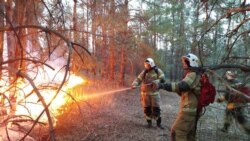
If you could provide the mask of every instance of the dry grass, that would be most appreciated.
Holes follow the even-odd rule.
[[[154,124],[154,128],[149,129],[145,127],[145,121],[140,103],[140,99],[139,90],[132,90],[104,96],[96,97],[91,99],[78,101],[78,103],[81,109],[80,112],[75,102],[62,108],[65,113],[58,117],[58,120],[56,128],[57,138],[58,141],[130,141],[164,141],[169,140],[169,131],[178,110],[178,105],[179,97],[174,94],[161,91],[162,101],[162,113],[163,123],[166,128],[165,130],[161,130],[155,127],[155,121]],[[199,123],[197,136],[199,141],[217,141],[226,140],[248,141],[249,137],[241,131],[233,132],[236,127],[232,127],[232,131],[227,134],[220,132],[219,129],[222,124],[223,114],[222,110],[220,114],[214,109],[212,108],[207,110],[206,115],[202,117]],[[106,87],[101,87],[102,92],[109,89]],[[94,91],[88,89],[89,92]]]

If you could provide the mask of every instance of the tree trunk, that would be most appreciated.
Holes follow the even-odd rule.
[[[178,73],[178,77],[179,75],[178,79],[180,79],[181,78],[183,74],[183,70],[181,64],[180,59],[181,56],[185,55],[187,50],[186,47],[189,45],[186,45],[185,27],[185,22],[184,11],[185,7],[184,0],[180,0],[181,5],[181,9],[179,15],[180,13],[180,29],[179,34],[180,32],[179,36],[180,40],[179,47],[180,48],[179,55],[176,56],[180,57],[178,58],[178,63],[179,65],[177,66],[179,70]]]
[[[11,32],[7,32],[7,49],[8,59],[15,59],[16,57],[15,53],[16,53],[15,39],[15,35],[13,31],[9,31]],[[13,24],[13,13],[14,13],[12,5],[13,5],[13,1],[11,0],[7,0],[6,7],[6,14],[7,18],[6,23],[7,26],[12,26]],[[11,71],[8,72],[9,78],[9,83],[12,84],[13,84],[14,80],[16,80],[16,74]],[[15,93],[10,91],[9,99],[12,101],[16,101]],[[18,69],[18,63],[14,62],[16,63],[8,63],[8,66],[14,68]],[[13,106],[11,111],[14,111],[15,109]],[[13,89],[12,91],[14,91]],[[12,113],[14,112],[10,112]]]
[[[25,54],[27,38],[25,29],[18,29],[20,30],[15,30],[15,32],[7,32],[7,45],[8,59],[10,59],[25,58]],[[7,20],[6,21],[7,26],[9,26],[24,25],[24,24],[26,20],[26,0],[21,0],[15,1],[14,7],[12,7],[13,5],[13,1],[11,0],[7,0],[6,9]],[[10,71],[9,74],[9,81],[10,85],[13,85],[12,90],[11,88],[9,98],[11,102],[16,102],[16,88],[15,90],[18,81],[17,80],[17,75],[14,73]],[[25,61],[21,60],[16,60],[12,63],[9,63],[8,66],[13,68],[14,69],[20,70],[25,73],[26,66]],[[15,112],[15,107],[13,106],[11,110],[12,114],[14,110]]]
[[[78,40],[77,25],[77,10],[76,12],[77,6],[77,0],[74,0],[73,7],[73,20],[72,18],[73,27],[72,31],[73,37],[73,42],[77,42]],[[78,63],[75,62],[77,62],[76,58],[77,54],[74,50],[72,53],[72,72],[76,72],[78,68]]]
[[[0,35],[0,62],[3,62],[3,56],[4,42],[4,32],[1,32]],[[5,0],[0,0],[1,12],[5,13],[4,12],[5,8],[2,6],[5,5]],[[2,16],[0,16],[0,27],[4,27],[4,17]],[[0,72],[0,80],[2,77],[2,69]]]
[[[153,46],[156,50],[157,48],[156,44],[157,40],[157,33],[154,29],[153,40]],[[153,6],[154,10],[153,9],[154,13],[154,17],[153,15],[154,21],[154,23],[152,24],[156,25],[156,9],[155,11],[156,7],[155,0],[154,2],[154,8]]]
[[[39,29],[29,28],[27,30],[27,39],[29,43],[27,46],[27,47],[30,52],[28,53],[31,53],[32,57],[40,58],[41,60],[43,59],[41,54],[42,50],[41,45],[39,43],[39,38],[37,33],[39,33]],[[42,12],[42,10],[39,11],[39,9],[34,10],[34,7],[38,7],[39,3],[38,1],[29,1],[26,3],[27,7],[26,16],[28,20],[27,19],[25,24],[30,25],[37,25],[39,24],[37,20],[37,16],[41,16],[40,15],[36,15]]]
[[[8,59],[14,59],[15,57],[15,48],[14,44],[15,45],[14,33],[12,30],[11,32],[7,32],[7,43],[8,55]],[[7,18],[6,23],[7,26],[12,26],[13,18],[13,9],[12,5],[13,1],[11,0],[7,0],[6,7],[6,14]],[[14,75],[10,70],[9,74],[10,82],[13,81],[10,79],[15,77],[15,73]],[[7,65],[14,68],[15,66],[15,64],[14,63],[10,63]]]
[[[82,42],[83,46],[87,47],[88,49],[89,50],[88,46],[89,48],[89,43],[88,39],[89,41],[89,37],[88,33],[82,32]],[[90,6],[89,8],[89,0],[87,0],[87,4],[88,3],[86,7],[86,16],[85,14],[86,18],[86,21],[89,21],[90,17],[89,16],[90,11],[89,13]],[[89,27],[89,22],[86,22],[85,24],[84,19],[82,25],[85,25],[86,24],[86,28],[84,28],[85,26],[83,26],[84,31],[85,30],[88,31]]]
[[[123,86],[124,86],[125,72],[125,65],[126,59],[125,61],[126,55],[125,57],[126,52],[125,54],[125,49],[127,45],[128,41],[127,43],[128,28],[127,30],[128,26],[127,28],[128,20],[128,0],[125,0],[124,7],[125,8],[121,9],[125,11],[121,13],[125,15],[120,15],[124,18],[122,18],[122,22],[121,23],[123,28],[122,29],[122,42],[123,40],[121,47],[121,56],[120,71],[120,85]]]
[[[175,58],[176,60],[175,53],[175,43],[174,39],[175,35],[175,27],[173,24],[172,33],[173,35],[171,37],[171,47],[170,52],[171,50],[170,59],[171,57],[170,62],[170,63],[172,66],[170,69],[170,77],[169,77],[171,81],[175,80],[176,78],[176,66],[175,68],[176,63]],[[172,22],[175,23],[175,14],[172,10],[171,12]],[[167,59],[168,61],[168,58]]]
[[[17,29],[17,34],[16,41],[15,56],[18,58],[25,58],[26,56],[26,48],[27,42],[26,29],[19,29],[18,31]],[[14,14],[14,19],[16,19],[16,22],[13,23],[16,23],[18,25],[23,25],[25,24],[27,19],[26,16],[27,4],[26,6],[27,0],[17,0],[15,5]],[[18,64],[20,68],[22,68],[24,71],[26,67],[26,62],[24,61],[20,61]],[[18,67],[17,65],[16,67]]]
[[[106,21],[103,19],[107,18],[107,11],[105,6],[103,9],[102,21],[103,20],[104,22],[102,22],[102,37],[103,37],[102,41],[102,45],[100,51],[100,55],[101,53],[100,57],[102,58],[102,63],[101,65],[103,66],[101,70],[101,74],[102,78],[106,78],[104,79],[108,78],[108,72],[109,68],[108,63],[108,56],[107,52],[108,52],[107,33],[108,35],[107,28],[107,24],[109,23],[105,22]]]
[[[93,2],[92,8],[91,12],[92,10],[92,27],[91,27],[93,35],[92,33],[92,53],[95,54],[96,52],[96,47],[95,49],[96,45],[96,34],[95,36],[96,32],[96,25],[97,27],[96,22],[96,9],[97,1],[95,0]]]
[[[194,13],[195,16],[193,22],[194,28],[193,26],[194,30],[193,28],[194,31],[192,35],[192,41],[191,48],[191,52],[198,55],[198,51],[197,49],[198,43],[197,39],[198,35],[197,37],[198,34],[197,27],[199,20],[199,14],[200,6],[199,2],[197,3],[196,4],[196,9]]]
[[[77,38],[78,39],[76,30],[77,28],[77,11],[76,13],[77,5],[77,0],[74,0],[73,9],[73,20],[72,18],[73,24],[73,41],[76,42],[77,42]]]
[[[115,5],[115,0],[113,0],[111,1],[110,16],[111,16],[110,19],[111,19],[110,22],[110,29],[109,27],[110,33],[110,42],[109,47],[110,45],[109,56],[109,78],[110,80],[114,80],[114,74],[115,68],[114,61],[115,57],[114,59],[115,47],[115,8],[116,10]]]
[[[4,61],[3,57],[4,43],[4,32],[1,32],[0,35],[0,62],[3,62]],[[0,0],[1,10],[1,12],[4,12],[5,8],[2,6],[5,5],[5,0]],[[2,16],[0,16],[0,27],[4,27],[4,17]],[[0,96],[0,106],[1,108],[4,104],[4,98],[1,94]],[[0,71],[0,79],[2,79],[2,68]]]
[[[244,35],[243,36],[243,40],[244,44],[243,49],[244,50],[241,56],[247,57],[249,53],[248,52],[249,45],[250,43],[250,39],[248,35],[246,34]],[[244,65],[247,65],[248,64],[248,60],[250,59],[244,59]]]

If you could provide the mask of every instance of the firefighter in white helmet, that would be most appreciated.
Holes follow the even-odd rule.
[[[176,119],[173,125],[172,124],[171,135],[171,141],[194,141],[195,139],[196,129],[196,125],[199,117],[199,113],[197,113],[197,109],[198,101],[197,97],[200,95],[200,86],[201,88],[200,80],[201,76],[199,73],[199,69],[200,63],[198,58],[196,55],[189,53],[181,58],[182,60],[183,68],[185,71],[185,76],[181,81],[177,82],[173,82],[171,83],[167,82],[163,83],[153,82],[153,88],[156,89],[163,89],[168,91],[175,92],[181,97],[181,99],[179,107],[179,111]]]
[[[140,85],[141,89],[141,100],[142,106],[144,109],[145,119],[146,117],[147,123],[147,127],[149,127],[149,129],[152,125],[152,119],[155,119],[157,123],[157,127],[161,128],[159,129],[164,129],[164,128],[161,124],[161,118],[160,99],[160,94],[158,90],[153,90],[152,87],[152,82],[154,81],[161,82],[159,81],[164,82],[164,76],[165,78],[163,71],[156,66],[153,59],[151,58],[147,58],[144,63],[145,70],[143,70],[133,82],[132,84],[132,88],[134,88]]]

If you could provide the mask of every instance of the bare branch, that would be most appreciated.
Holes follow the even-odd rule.
[[[215,26],[223,19],[229,16],[230,15],[234,14],[232,13],[237,13],[246,11],[250,11],[250,6],[246,6],[248,7],[241,7],[228,9],[226,14],[222,15],[221,17],[210,26],[210,28],[209,28],[204,32],[207,33],[208,32]]]
[[[11,63],[12,63],[19,60],[23,60],[30,61],[36,64],[37,63],[39,63],[48,67],[53,70],[55,70],[53,67],[45,63],[38,60],[35,60],[35,57],[34,59],[26,58],[16,58],[14,59],[10,59],[6,61],[0,62],[0,65]]]
[[[39,99],[42,103],[43,107],[44,105],[45,111],[47,116],[50,129],[50,132],[52,136],[51,135],[51,140],[54,141],[55,141],[55,136],[53,124],[50,114],[49,109],[48,110],[49,105],[47,105],[43,97],[32,80],[25,74],[20,71],[10,67],[3,67],[1,68],[6,69],[10,71],[14,72],[18,75],[24,78],[29,81],[29,82],[33,88]]]
[[[250,59],[250,57],[248,56],[243,57],[245,56],[231,56],[228,58],[239,59]]]
[[[204,68],[206,70],[210,70],[208,69],[213,70],[223,69],[234,68],[241,69],[241,70],[246,72],[250,72],[250,66],[243,65],[229,64],[225,64],[223,65],[219,65],[205,66],[201,68]]]
[[[228,89],[229,89],[229,91],[235,92],[233,94],[237,95],[244,98],[245,99],[249,101],[250,101],[250,97],[243,93],[235,89],[228,85],[224,79],[218,75],[215,71],[207,69],[206,71],[212,74],[214,75],[212,76],[214,76],[219,80],[221,81],[224,86]]]
[[[227,35],[225,36],[229,37],[237,33],[239,28],[244,24],[250,20],[250,18],[246,18],[248,19],[244,19],[244,20],[239,23],[241,24],[238,24],[236,28],[234,28],[231,32],[227,33]]]

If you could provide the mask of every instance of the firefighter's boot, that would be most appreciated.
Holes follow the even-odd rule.
[[[161,118],[160,116],[157,120],[157,127],[163,130],[164,129],[166,129],[162,126],[161,122]]]
[[[228,133],[229,124],[224,124],[223,129],[222,127],[221,131],[226,133],[227,131]]]
[[[152,120],[147,120],[147,128],[151,128],[152,126]]]

